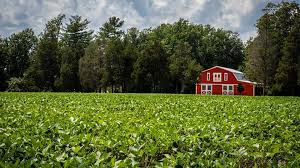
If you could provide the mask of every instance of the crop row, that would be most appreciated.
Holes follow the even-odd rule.
[[[224,96],[175,95],[159,94],[90,94],[68,93],[0,93],[0,166],[6,167],[72,167],[76,166],[87,167],[169,167],[240,167],[295,166],[300,165],[300,99],[292,97],[258,97]]]

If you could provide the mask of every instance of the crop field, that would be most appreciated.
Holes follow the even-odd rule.
[[[158,94],[94,94],[72,93],[0,93],[0,167],[225,167],[296,167],[300,165],[300,97],[258,97],[224,96],[176,95]]]

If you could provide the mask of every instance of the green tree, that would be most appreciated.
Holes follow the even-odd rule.
[[[298,62],[299,32],[298,33],[300,13],[299,6],[296,2],[283,2],[276,4],[269,2],[263,10],[265,14],[257,21],[258,34],[247,47],[246,71],[249,78],[263,84],[264,90],[264,94],[277,94],[294,95],[297,93],[298,87],[297,83],[298,79],[299,66]]]
[[[188,63],[187,69],[183,72],[185,72],[184,75],[185,78],[184,79],[186,87],[184,91],[184,93],[194,93],[195,91],[195,85],[197,81],[199,74],[203,69],[203,68],[197,61],[193,59],[194,60],[190,60]]]
[[[8,55],[9,57],[8,52],[8,43],[6,38],[2,39],[0,35],[0,61],[1,59],[0,64],[0,91],[4,91],[6,89],[7,85],[6,81],[8,78],[7,71]]]
[[[172,24],[163,24],[152,30],[148,34],[148,38],[152,40],[157,40],[161,42],[165,49],[168,55],[172,55],[175,50],[177,45],[181,43],[187,43],[191,46],[191,50],[192,58],[194,59],[205,68],[209,68],[213,66],[218,65],[237,69],[243,62],[245,57],[243,51],[244,47],[242,42],[237,33],[221,29],[216,29],[208,25],[204,26],[191,23],[188,20],[180,19],[178,21]]]
[[[59,39],[61,34],[62,22],[65,16],[63,15],[59,15],[54,18],[47,23],[43,33],[42,33],[41,37],[38,42],[36,50],[32,58],[30,67],[27,71],[26,78],[29,80],[33,80],[38,87],[44,90],[54,90],[54,81],[58,78],[59,74],[59,66],[61,54],[61,50],[60,43]]]
[[[136,63],[135,61],[133,76],[135,83],[136,91],[139,92],[165,92],[168,88],[168,80],[169,75],[168,74],[169,70],[168,65],[168,58],[166,53],[163,47],[160,42],[156,41],[149,41],[147,46],[146,44],[143,49],[141,55],[138,56]]]
[[[79,16],[72,16],[69,20],[64,31],[62,41],[63,41],[62,54],[60,72],[60,77],[58,81],[56,81],[56,85],[60,88],[65,91],[80,91],[81,87],[79,77],[79,59],[84,56],[85,50],[92,38],[93,31],[89,30],[88,29],[89,20],[83,19]]]
[[[263,94],[264,96],[267,92],[273,80],[274,70],[273,66],[275,65],[274,60],[271,55],[272,52],[273,54],[273,42],[270,40],[265,40],[268,39],[267,35],[264,33],[259,36],[252,41],[248,42],[248,45],[246,49],[247,57],[246,56],[245,70],[247,77],[252,80],[263,84]],[[271,66],[266,66],[266,65],[270,65]]]
[[[119,91],[120,91],[120,87],[124,81],[123,79],[124,75],[123,73],[125,68],[126,63],[124,59],[124,45],[123,41],[119,38],[108,41],[106,48],[104,49],[105,57],[104,55],[105,66],[104,64],[105,70],[105,75],[103,79],[104,83],[111,86],[112,92]]]
[[[124,44],[122,38],[122,37],[124,33],[121,29],[124,23],[125,22],[116,17],[111,17],[108,21],[104,23],[99,32],[98,35],[97,39],[101,42],[103,50],[104,55],[103,60],[103,74],[101,80],[101,82],[104,88],[111,87],[111,91],[114,92],[120,89],[119,86],[122,86],[123,81],[122,78],[123,74],[122,67],[125,65],[122,65],[122,58],[124,55]]]
[[[299,84],[299,80],[298,78],[299,74],[299,70],[298,66],[300,66],[299,62],[300,58],[300,25],[299,27],[300,22],[297,23],[292,29],[285,41],[283,49],[283,56],[282,56],[278,66],[277,71],[275,78],[276,80],[275,89],[282,94],[287,95],[296,95],[300,85]]]
[[[84,91],[100,91],[101,93],[101,80],[103,68],[103,62],[102,57],[103,59],[103,53],[100,47],[98,46],[102,46],[97,42],[99,41],[91,41],[89,45],[86,49],[85,51],[85,55],[81,58],[80,57],[79,66],[79,70],[80,82],[82,86]]]
[[[8,52],[9,56],[8,57],[7,68],[7,72],[10,78],[11,77],[23,77],[24,71],[28,68],[29,64],[29,60],[31,55],[34,50],[35,45],[37,41],[37,39],[35,35],[34,34],[33,30],[28,28],[19,33],[15,33],[10,36],[8,40]]]
[[[169,66],[170,72],[172,78],[175,82],[175,87],[176,93],[183,93],[186,85],[194,85],[196,82],[197,76],[199,75],[201,68],[200,70],[199,66],[196,61],[192,58],[191,47],[188,43],[181,43],[176,46],[173,56],[171,54],[169,63],[170,62]],[[195,77],[194,73],[195,74],[197,75]]]
[[[122,91],[124,92],[128,92],[133,91],[134,82],[132,78],[132,74],[134,70],[134,64],[140,54],[138,46],[139,46],[139,39],[140,41],[138,34],[139,34],[136,30],[138,29],[129,29],[126,35],[125,34],[124,44],[124,48],[123,53],[121,59],[121,67],[122,75],[121,79]]]
[[[99,32],[98,35],[102,40],[107,39],[113,39],[118,38],[122,36],[124,32],[121,29],[124,23],[124,21],[117,17],[113,16],[114,17],[110,17],[107,22],[104,23],[102,27],[101,27]]]

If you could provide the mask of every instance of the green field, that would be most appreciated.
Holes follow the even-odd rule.
[[[100,167],[176,167],[220,167],[224,166],[231,167],[265,167],[272,166],[294,167],[300,165],[300,98],[294,97],[260,97],[179,95],[155,94],[93,94],[71,93],[0,93],[0,167],[59,167],[85,167],[89,166]]]

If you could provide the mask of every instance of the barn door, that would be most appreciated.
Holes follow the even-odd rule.
[[[211,95],[212,93],[212,85],[208,85],[204,84],[205,85],[201,85],[201,94],[204,95]]]
[[[225,95],[234,95],[234,86],[232,85],[223,85],[222,90],[222,94]]]

